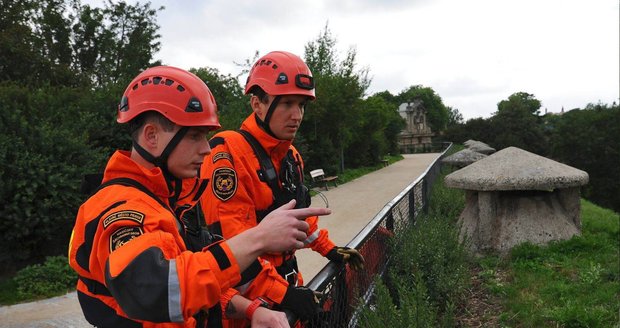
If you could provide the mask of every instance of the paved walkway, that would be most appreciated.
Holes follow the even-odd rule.
[[[435,160],[439,154],[417,154],[413,155],[404,155],[405,159],[357,179],[322,192],[327,198],[333,214],[321,218],[319,226],[329,230],[331,239],[338,245],[345,245],[391,200],[426,170],[429,164]],[[0,307],[0,328],[49,328],[53,327],[74,328],[91,327],[84,319],[76,297],[76,293],[72,292],[66,295],[40,301]],[[300,269],[304,275],[304,279],[307,283],[323,268],[327,261],[319,255],[311,251],[302,250],[298,252]],[[316,195],[312,200],[313,206],[324,206],[323,201]]]

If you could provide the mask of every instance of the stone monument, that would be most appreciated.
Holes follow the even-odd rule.
[[[401,153],[410,153],[415,152],[421,149],[430,148],[434,134],[428,125],[426,113],[427,111],[422,100],[416,99],[408,103],[404,103],[399,106],[399,113],[406,121],[406,128],[399,134],[399,146]]]
[[[569,239],[581,232],[580,207],[580,192],[579,187],[588,183],[588,173],[515,147],[508,147],[474,163],[450,174],[444,180],[448,187],[466,190],[466,205],[459,219],[461,226],[461,237],[467,238],[471,250],[475,253],[493,250],[505,255],[515,246],[526,241],[536,244],[545,244],[551,241]]]

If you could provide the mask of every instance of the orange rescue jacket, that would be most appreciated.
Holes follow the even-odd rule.
[[[205,217],[211,231],[227,238],[234,236],[257,225],[261,213],[265,213],[272,205],[274,201],[273,193],[267,183],[263,182],[259,176],[260,165],[256,155],[250,145],[240,133],[235,131],[224,131],[215,135],[210,141],[212,152],[206,157],[201,170],[201,176],[211,179],[210,185],[200,198]],[[243,122],[241,129],[247,131],[255,137],[270,156],[276,172],[280,172],[281,161],[290,149],[293,153],[293,157],[298,159],[303,169],[303,162],[300,155],[290,141],[279,140],[271,136],[261,129],[256,122],[257,118],[252,114]],[[318,217],[314,216],[306,219],[310,226],[308,237],[305,242],[306,246],[325,256],[335,245],[329,238],[327,230],[318,228]],[[278,253],[274,254],[269,253],[261,257],[278,267],[291,258],[291,254]],[[299,275],[298,284],[302,285],[303,281]]]
[[[146,192],[130,186],[115,184],[102,188],[80,207],[69,245],[69,259],[71,267],[77,272],[80,278],[77,285],[78,297],[86,319],[92,324],[101,327],[195,327],[197,321],[192,317],[201,310],[206,310],[218,304],[223,293],[239,282],[241,277],[237,263],[225,241],[214,243],[199,252],[188,251],[181,235],[183,227],[168,204],[169,191],[164,176],[159,168],[147,169],[134,162],[126,151],[117,151],[110,159],[105,170],[103,183],[120,178],[129,178],[146,187]],[[184,190],[192,192],[180,197],[180,203],[190,204],[197,199],[196,179],[184,180]]]

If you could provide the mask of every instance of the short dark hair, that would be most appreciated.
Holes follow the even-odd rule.
[[[250,89],[249,93],[259,98],[259,100],[263,103],[267,103],[269,100],[268,94],[260,87],[256,85]]]
[[[148,122],[157,122],[162,126],[165,131],[171,131],[175,128],[175,124],[163,115],[158,112],[154,111],[148,111],[138,115],[128,123],[131,136],[133,140],[137,140],[139,133],[140,129]]]

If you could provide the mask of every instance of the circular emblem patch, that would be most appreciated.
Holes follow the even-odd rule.
[[[214,170],[212,180],[212,188],[213,192],[219,200],[225,201],[231,198],[235,193],[237,189],[237,179],[236,172],[231,168],[224,167]]]

